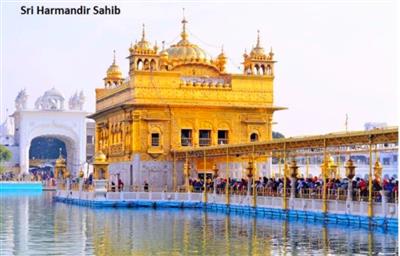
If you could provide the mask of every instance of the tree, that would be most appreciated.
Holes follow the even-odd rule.
[[[285,137],[282,133],[278,132],[274,132],[273,130],[272,134],[272,138],[274,139],[285,138]]]
[[[8,161],[12,158],[12,154],[9,149],[2,145],[0,145],[0,173],[4,172],[5,170],[5,169],[2,163]]]

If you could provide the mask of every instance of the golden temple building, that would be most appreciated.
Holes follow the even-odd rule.
[[[183,17],[179,42],[168,47],[163,44],[162,49],[152,45],[147,41],[144,26],[140,40],[129,48],[129,76],[125,79],[115,59],[108,69],[102,88],[96,88],[96,113],[91,116],[96,122],[96,152],[101,151],[108,157],[110,176],[118,174],[126,185],[141,186],[146,181],[153,187],[172,187],[173,155],[170,151],[187,147],[199,147],[243,143],[253,141],[267,141],[272,139],[272,123],[274,111],[284,109],[274,106],[273,88],[275,59],[272,50],[267,53],[262,46],[258,34],[255,47],[249,52],[243,55],[243,72],[239,74],[228,73],[226,69],[227,57],[223,51],[214,59],[197,45],[190,42],[186,28],[188,21]],[[212,165],[204,167],[201,163],[193,163],[192,172],[197,173],[211,172]],[[238,164],[231,167],[231,176],[241,176],[242,167]],[[184,181],[179,176],[179,185]],[[181,177],[182,170],[178,168]]]

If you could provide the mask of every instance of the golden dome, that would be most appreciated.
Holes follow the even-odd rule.
[[[217,58],[221,60],[226,60],[227,59],[224,53],[223,46],[221,48],[221,52],[218,56]]]
[[[114,53],[114,57],[112,65],[108,68],[107,73],[107,78],[110,79],[122,79],[122,72],[120,68],[116,63],[115,56],[115,50]]]
[[[64,158],[63,159],[61,155],[57,160],[56,158],[56,162],[55,162],[57,166],[62,165],[66,164],[65,163],[65,159]]]
[[[55,163],[56,167],[64,166],[66,164],[66,160],[63,158],[61,153],[62,151],[61,147],[59,150],[59,156],[56,160]]]
[[[95,154],[94,158],[94,162],[97,163],[106,163],[107,158],[105,154],[101,151],[99,151]]]
[[[212,59],[210,55],[208,54],[202,49],[196,45],[189,42],[187,38],[188,38],[188,34],[186,32],[186,24],[187,22],[185,18],[182,21],[183,29],[181,35],[181,40],[176,44],[167,49],[168,56],[171,61],[194,62],[207,63],[211,63]]]
[[[155,49],[152,48],[150,43],[145,39],[145,26],[143,23],[142,33],[142,37],[140,41],[136,43],[135,44],[133,48],[130,49],[134,51],[137,52],[149,52],[147,51],[153,52]]]
[[[259,57],[264,58],[266,55],[264,51],[264,48],[261,46],[260,41],[259,30],[256,32],[258,32],[257,39],[257,43],[255,47],[253,47],[252,51],[251,49],[250,56],[253,57],[257,57],[255,58]]]

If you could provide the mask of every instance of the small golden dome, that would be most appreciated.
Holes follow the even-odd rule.
[[[168,59],[169,54],[168,53],[165,49],[165,41],[162,41],[162,49],[160,53],[160,58],[163,59]]]
[[[267,56],[266,55],[264,51],[264,49],[261,45],[260,43],[260,39],[259,30],[256,32],[258,33],[257,38],[257,43],[255,47],[253,47],[252,51],[251,49],[250,56],[253,57],[257,57],[255,58],[259,57],[263,58]]]
[[[218,56],[217,58],[221,60],[226,60],[227,58],[224,53],[223,46],[221,48],[221,52]]]
[[[66,160],[63,158],[61,153],[62,151],[61,147],[59,150],[59,157],[56,159],[55,164],[57,167],[62,166],[64,166],[66,164]]]
[[[94,162],[97,163],[106,163],[107,158],[105,154],[101,151],[99,151],[95,154],[94,158]]]
[[[382,165],[378,159],[377,159],[374,165],[374,169],[382,169]]]
[[[137,51],[152,51],[157,49],[152,49],[151,45],[145,38],[145,26],[143,23],[142,36],[141,40],[134,45],[134,50]]]
[[[65,159],[63,158],[62,157],[61,155],[58,159],[57,158],[55,163],[57,163],[55,164],[59,166],[60,165],[64,165],[65,163]]]
[[[120,68],[116,63],[115,56],[115,50],[114,52],[114,57],[112,65],[108,68],[107,73],[107,77],[105,78],[112,79],[122,79],[122,72]]]

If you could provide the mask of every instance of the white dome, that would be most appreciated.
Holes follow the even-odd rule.
[[[64,97],[61,92],[56,89],[53,86],[53,88],[49,90],[44,93],[44,97],[58,97],[64,99]]]

